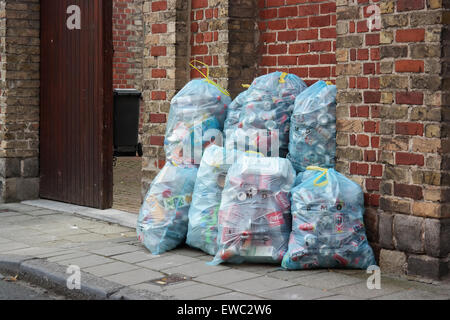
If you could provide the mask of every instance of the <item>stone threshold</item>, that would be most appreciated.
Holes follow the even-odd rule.
[[[56,201],[41,199],[36,200],[31,200],[23,201],[20,203],[27,205],[38,207],[45,209],[53,210],[82,216],[90,218],[108,222],[135,229],[136,228],[137,218],[138,216],[134,213],[127,212],[115,209],[109,209],[103,210],[75,205]]]

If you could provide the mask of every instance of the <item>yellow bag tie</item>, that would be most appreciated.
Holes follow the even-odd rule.
[[[316,166],[310,166],[305,169],[309,170],[322,171],[323,173],[318,177],[314,180],[314,186],[319,187],[320,187],[324,186],[328,184],[328,175],[326,180],[320,183],[317,182],[328,173],[328,169],[321,168]]]
[[[245,88],[249,88],[250,86],[250,84],[242,84],[242,87]]]
[[[286,81],[285,79],[288,74],[284,72],[283,72],[281,76],[280,75],[279,83],[285,83]]]
[[[205,78],[204,80],[218,88],[222,93],[228,96],[230,96],[230,94],[227,90],[223,88],[218,84],[209,78],[209,66],[206,64],[198,60],[193,60],[192,62],[191,60],[190,66],[197,71]],[[196,67],[193,64],[194,62],[198,63],[206,67],[207,71],[206,75]]]
[[[265,155],[263,153],[254,151],[252,150],[248,150],[246,151],[244,152],[246,153],[253,154],[262,155],[260,156],[265,157]]]
[[[327,81],[326,84],[328,85],[332,85],[334,84],[330,81]]]

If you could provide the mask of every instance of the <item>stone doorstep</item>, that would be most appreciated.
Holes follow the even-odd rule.
[[[30,256],[0,255],[0,269],[3,275],[8,274],[17,274],[23,279],[32,283],[48,289],[63,293],[75,299],[99,299],[118,300],[137,299],[160,300],[167,300],[171,298],[167,296],[153,292],[133,289],[88,273],[82,272],[81,276],[83,280],[80,290],[69,290],[67,287],[67,279],[69,275],[66,271],[66,267],[42,259],[38,259]]]

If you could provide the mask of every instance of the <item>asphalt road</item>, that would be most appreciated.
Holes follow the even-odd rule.
[[[3,276],[0,273],[0,300],[64,300],[65,298],[61,296],[51,293],[44,289],[28,283],[19,280],[14,282],[9,282],[5,281]]]

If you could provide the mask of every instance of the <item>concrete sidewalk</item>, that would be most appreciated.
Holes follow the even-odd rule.
[[[183,247],[158,256],[153,256],[137,241],[134,229],[76,215],[22,204],[1,204],[0,209],[0,269],[9,269],[27,277],[40,277],[46,281],[54,281],[57,285],[64,286],[67,278],[66,269],[68,265],[76,265],[82,270],[82,293],[91,294],[97,298],[124,299],[186,299],[190,300],[207,299],[227,300],[268,299],[444,299],[450,299],[450,285],[448,281],[428,283],[412,281],[383,275],[380,290],[369,290],[366,284],[368,276],[365,271],[345,270],[285,271],[276,266],[255,264],[208,266],[206,262],[211,261],[211,257],[197,250]]]

